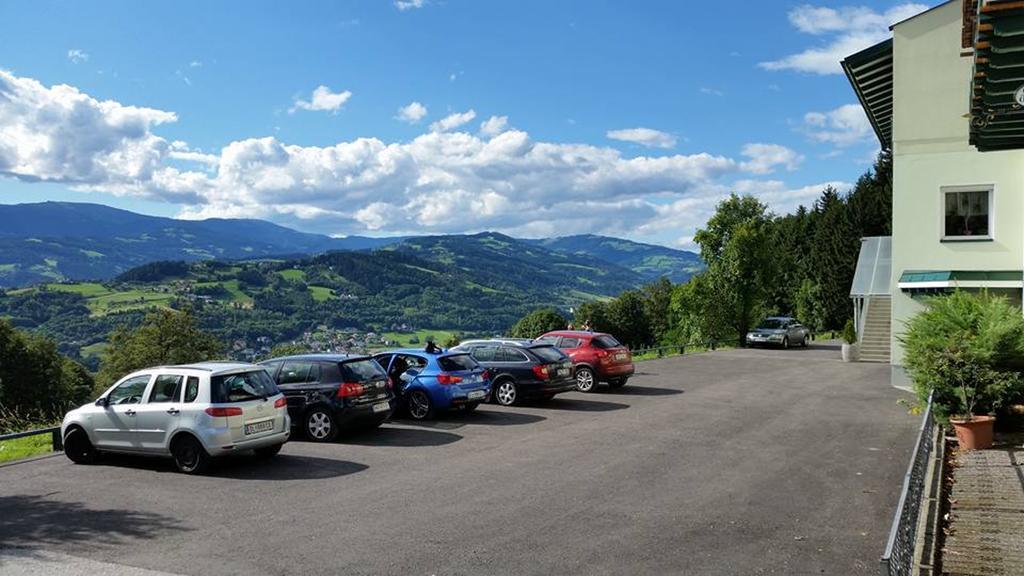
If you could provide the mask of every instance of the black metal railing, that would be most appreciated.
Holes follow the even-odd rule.
[[[709,339],[702,342],[695,342],[683,344],[675,344],[662,346],[633,349],[630,350],[634,356],[641,356],[653,353],[659,358],[669,355],[684,355],[688,349],[692,351],[696,349],[707,350],[715,350],[721,341],[713,339]]]
[[[881,559],[881,574],[885,576],[908,576],[913,573],[915,558],[915,546],[924,492],[933,445],[932,438],[935,426],[931,397],[929,397],[920,428],[913,454],[903,481],[902,489],[884,553]]]
[[[61,435],[61,431],[60,427],[51,427],[8,434],[0,435],[0,442],[5,441],[47,434],[51,434],[51,440],[53,451],[63,451],[63,441]]]

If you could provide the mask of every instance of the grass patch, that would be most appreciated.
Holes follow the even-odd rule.
[[[386,332],[382,334],[385,339],[398,342],[398,347],[407,348],[421,348],[425,346],[428,336],[432,336],[436,344],[441,346],[453,336],[454,332],[445,330],[425,329],[407,333],[391,332]],[[414,338],[419,341],[415,343],[410,341]]]
[[[51,283],[46,285],[49,290],[54,291],[79,294],[87,298],[92,298],[112,294],[114,293],[103,285],[98,283],[82,282],[84,283],[66,284],[55,284]]]
[[[81,347],[80,354],[84,357],[101,357],[106,351],[109,346],[108,342],[99,342]]]
[[[403,264],[405,267],[423,272],[433,275],[438,275],[441,274],[437,271],[417,266],[408,264]]]
[[[0,441],[0,463],[50,453],[52,452],[52,437],[49,433],[12,440]]]
[[[278,271],[279,275],[286,280],[291,281],[305,281],[306,275],[305,271],[297,269],[287,269]]]
[[[333,289],[322,286],[310,285],[308,288],[314,301],[322,302],[337,298]]]
[[[123,311],[144,308],[148,308],[152,306],[165,307],[174,299],[173,294],[148,292],[140,290],[130,290],[121,292],[110,293],[97,297],[91,298],[87,301],[87,305],[94,315],[102,315],[117,311]]]

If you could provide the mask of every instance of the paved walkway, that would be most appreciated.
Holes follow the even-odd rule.
[[[203,576],[269,574],[563,575],[762,574],[876,574],[919,420],[896,401],[908,396],[888,386],[888,365],[841,363],[839,349],[816,345],[809,349],[721,351],[643,362],[627,387],[586,395],[571,392],[544,404],[510,408],[486,406],[471,414],[450,414],[427,426],[402,422],[334,444],[292,442],[270,463],[239,456],[199,478],[175,474],[168,462],[112,457],[95,466],[74,466],[61,456],[0,468],[0,575],[20,575],[53,564],[65,574],[97,575],[120,566]]]
[[[990,450],[963,452],[955,456],[953,474],[954,481],[951,496],[950,522],[943,551],[943,574],[980,576],[1024,575],[1024,448],[1019,441],[1014,444],[998,446]]]

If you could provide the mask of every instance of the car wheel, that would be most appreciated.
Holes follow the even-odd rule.
[[[259,458],[264,459],[268,459],[273,457],[277,455],[281,450],[283,446],[283,443],[265,447],[259,448],[254,450],[254,454]]]
[[[208,465],[210,457],[199,441],[195,438],[189,435],[184,435],[176,439],[173,444],[171,450],[174,460],[176,466],[179,471],[186,474],[197,474],[202,472]]]
[[[609,381],[609,386],[613,389],[617,389],[621,388],[627,384],[628,378],[623,378],[615,380]]]
[[[512,406],[518,401],[518,391],[515,382],[508,379],[500,381],[496,386],[494,394],[499,405],[506,406]]]
[[[311,441],[318,442],[328,442],[332,441],[336,438],[338,431],[337,425],[331,413],[327,410],[323,408],[316,408],[306,414],[304,430],[306,435]]]
[[[76,427],[69,430],[63,441],[65,454],[70,460],[76,464],[90,464],[95,462],[98,456],[98,451],[95,449],[84,430]]]
[[[787,336],[783,338],[782,344],[782,348],[784,349],[788,349],[789,347],[789,341],[788,336]]]
[[[810,338],[809,334],[805,334],[802,343],[802,347],[806,348],[807,347],[809,346],[809,342]]]
[[[409,416],[415,420],[424,420],[433,417],[434,409],[432,403],[428,394],[422,390],[414,390],[409,394],[406,408]]]
[[[582,367],[576,371],[576,387],[578,391],[585,393],[589,393],[593,391],[597,383],[593,372],[590,368]]]

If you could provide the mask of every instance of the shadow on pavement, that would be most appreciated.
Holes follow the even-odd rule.
[[[538,408],[556,410],[588,412],[602,412],[620,410],[629,408],[629,405],[619,403],[589,400],[575,399],[565,399],[557,397],[549,401],[535,404],[534,406]]]
[[[462,436],[448,432],[438,431],[422,428],[406,428],[382,427],[375,430],[368,430],[345,437],[340,442],[344,444],[367,446],[400,447],[433,446],[440,446],[450,444],[461,440]]]
[[[455,430],[467,425],[482,425],[499,426],[522,425],[535,423],[547,419],[542,416],[516,412],[496,411],[480,408],[470,413],[454,410],[443,412],[437,416],[435,420],[423,421],[418,421],[406,418],[393,418],[392,423],[431,429],[448,430]]]
[[[28,495],[0,496],[0,548],[13,547],[32,549],[51,548],[56,545],[76,544],[95,542],[105,546],[131,540],[151,540],[177,532],[188,530],[177,519],[154,513],[123,509],[91,509],[78,502],[67,502],[49,499],[45,496]]]
[[[618,389],[608,389],[604,390],[607,394],[619,396],[665,396],[682,394],[685,391],[678,389],[673,389],[656,387],[642,386],[627,385]]]
[[[280,454],[270,459],[262,459],[250,454],[241,453],[211,460],[209,467],[203,475],[209,477],[220,477],[241,480],[306,480],[332,478],[343,476],[365,470],[368,466],[343,460],[286,454]],[[130,455],[104,454],[99,464],[174,474],[179,474],[171,459]]]

